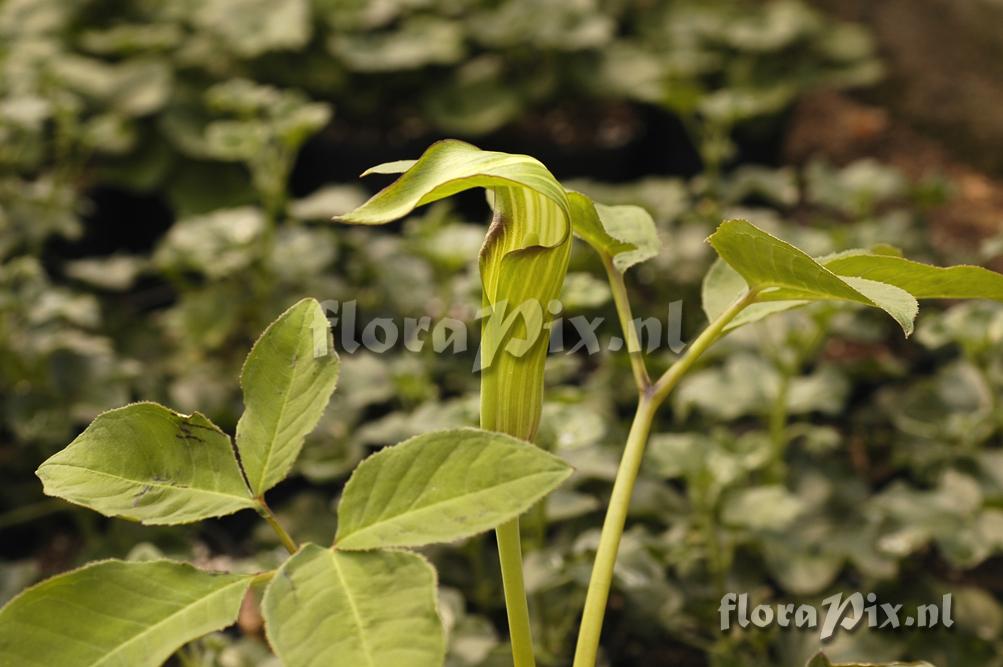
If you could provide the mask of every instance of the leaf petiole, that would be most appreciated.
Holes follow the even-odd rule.
[[[751,289],[747,291],[713,321],[708,326],[689,347],[681,358],[667,370],[663,374],[652,387],[652,397],[656,405],[662,402],[708,348],[719,339],[730,322],[746,307],[756,302],[758,291]]]
[[[606,253],[600,253],[609,281],[618,316],[626,341],[629,358],[636,385],[640,393],[645,394],[651,386],[651,382],[645,362],[626,289],[623,273],[613,264],[612,257]]]
[[[720,338],[728,324],[747,306],[755,302],[758,293],[752,289],[740,297],[704,330],[675,364],[666,371],[648,391],[642,391],[615,480],[602,530],[587,594],[574,660],[574,667],[595,667],[601,632],[613,578],[616,559],[627,516],[630,502],[655,414],[663,401],[686,373],[712,344]],[[632,322],[628,319],[625,324],[632,328]]]
[[[286,531],[265,501],[264,496],[259,496],[256,500],[257,504],[256,508],[260,516],[265,520],[278,536],[281,543],[290,554],[294,554],[298,551],[299,546],[287,531]]]

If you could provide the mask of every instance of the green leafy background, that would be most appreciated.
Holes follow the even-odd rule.
[[[889,241],[922,262],[982,264],[989,256],[933,248],[927,230],[929,205],[945,195],[943,182],[913,182],[881,162],[779,164],[777,147],[791,105],[814,89],[873,84],[883,71],[867,34],[793,0],[625,2],[242,0],[187,2],[6,0],[0,11],[0,603],[45,577],[109,556],[153,564],[168,556],[209,568],[248,572],[277,567],[282,548],[250,512],[191,526],[150,526],[114,521],[44,496],[33,471],[102,412],[142,399],[205,415],[232,434],[243,407],[238,381],[246,351],[269,322],[303,297],[358,302],[359,317],[452,316],[472,322],[480,302],[476,257],[486,229],[486,208],[476,196],[420,209],[401,225],[383,228],[336,227],[327,221],[366,200],[355,174],[377,162],[415,157],[434,139],[457,135],[483,147],[538,156],[566,186],[603,202],[644,207],[656,222],[663,250],[629,271],[636,315],[664,320],[671,302],[682,300],[684,340],[702,326],[701,280],[716,255],[704,240],[723,219],[744,218],[817,256]],[[656,425],[625,534],[603,642],[609,665],[803,666],[819,649],[817,636],[773,630],[720,633],[717,610],[722,591],[747,591],[761,601],[817,601],[837,591],[867,590],[908,606],[954,594],[957,625],[949,632],[866,632],[840,635],[825,651],[833,663],[923,659],[939,666],[999,666],[1003,615],[997,576],[1003,545],[1003,419],[1003,308],[990,302],[926,305],[909,342],[883,313],[825,301],[735,330],[681,385]],[[551,356],[539,443],[576,467],[572,479],[525,517],[528,584],[541,665],[567,665],[598,530],[632,406],[630,369],[624,354]],[[478,402],[472,355],[350,351],[336,338],[341,360],[338,392],[305,442],[291,478],[271,491],[271,506],[301,540],[330,545],[338,530],[335,506],[356,463],[382,446],[437,429],[477,425]],[[436,566],[449,667],[492,667],[508,661],[495,550],[490,536],[420,550]],[[172,659],[177,665],[275,665],[256,612],[245,608],[234,628],[195,640]],[[577,241],[563,297],[567,316],[607,317],[603,336],[615,334],[615,315],[600,263]],[[206,581],[230,597],[203,630],[215,630],[234,619],[233,597],[247,579]],[[199,507],[208,516],[244,506],[236,496],[225,508]],[[854,256],[828,259],[853,277]],[[886,278],[909,272],[889,256]],[[663,347],[653,363],[663,368],[674,356]],[[109,500],[102,513],[130,515]],[[303,551],[287,568],[311,565]]]

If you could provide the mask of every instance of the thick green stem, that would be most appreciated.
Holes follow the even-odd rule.
[[[631,498],[642,460],[647,440],[657,409],[686,373],[702,355],[723,333],[726,327],[739,312],[755,300],[755,292],[749,291],[712,322],[690,346],[685,353],[657,382],[642,393],[637,408],[614,484],[602,530],[587,594],[574,660],[574,667],[595,667],[601,633],[618,551],[625,524]]]
[[[517,518],[497,527],[496,533],[513,657],[515,667],[535,667],[535,661],[527,598],[523,578],[523,568],[519,519]]]

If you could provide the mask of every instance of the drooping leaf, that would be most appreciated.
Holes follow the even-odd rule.
[[[268,586],[262,604],[269,642],[286,667],[297,667],[323,664],[359,667],[386,667],[394,665],[413,667],[441,667],[444,660],[445,645],[443,629],[437,611],[435,570],[420,556],[406,552],[384,551],[348,553],[306,545],[283,565]]]
[[[896,320],[908,336],[911,332],[918,307],[915,298],[899,287],[864,278],[839,276],[799,249],[741,220],[730,220],[721,224],[708,240],[718,253],[745,281],[750,288],[759,290],[758,302],[831,300],[853,302],[880,308]]]
[[[487,530],[516,517],[557,486],[571,474],[571,468],[559,459],[523,441],[498,433],[466,428],[420,435],[373,455],[360,464],[346,486],[338,508],[339,524],[336,542],[337,548],[350,550],[412,546],[452,541]]]
[[[642,207],[629,205],[609,206],[595,203],[580,193],[569,192],[568,196],[573,212],[572,222],[574,232],[598,252],[611,257],[614,265],[621,272],[656,255],[661,247],[654,222],[649,214]]]
[[[108,516],[117,516],[150,524],[173,524],[191,522],[232,513],[255,505],[242,476],[229,437],[198,412],[187,417],[155,403],[138,403],[104,413],[98,417],[70,445],[44,462],[37,471],[46,493],[92,509]]]
[[[252,492],[259,496],[284,478],[301,450],[304,438],[312,431],[321,417],[336,386],[340,364],[323,310],[315,299],[304,299],[290,308],[268,327],[252,348],[241,373],[241,384],[244,394],[245,410],[237,425],[236,442]]]
[[[111,560],[93,563],[76,570],[51,578],[24,591],[0,611],[0,664],[12,667],[111,667],[115,666],[154,667],[162,664],[185,643],[234,623],[253,576],[204,572],[186,564],[169,561],[129,562]]]
[[[861,278],[896,286],[908,292],[918,299],[931,298],[960,299],[990,299],[1003,301],[1003,275],[980,266],[962,265],[947,267],[939,267],[909,260],[898,256],[860,251],[849,251],[819,260],[826,268],[839,275]]]

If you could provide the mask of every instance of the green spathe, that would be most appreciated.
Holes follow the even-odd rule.
[[[482,378],[482,427],[532,441],[539,423],[543,392],[542,379],[549,337],[544,325],[553,317],[547,306],[559,296],[570,257],[573,212],[566,191],[540,161],[525,155],[485,151],[462,141],[444,140],[431,145],[418,160],[402,160],[373,167],[365,173],[401,173],[400,177],[357,209],[336,219],[353,224],[382,224],[401,218],[417,207],[472,188],[486,188],[494,215],[481,252],[479,265],[483,288],[483,304],[490,313],[497,308],[517,315],[511,326],[497,326],[507,316],[484,317],[482,328]]]
[[[417,161],[403,160],[372,167],[362,175],[403,173],[399,178],[354,211],[337,217],[339,221],[355,224],[383,224],[401,218],[416,208],[474,187],[523,187],[540,193],[567,211],[566,193],[542,163],[530,156],[482,150],[468,143],[456,140],[442,140],[431,145]]]

